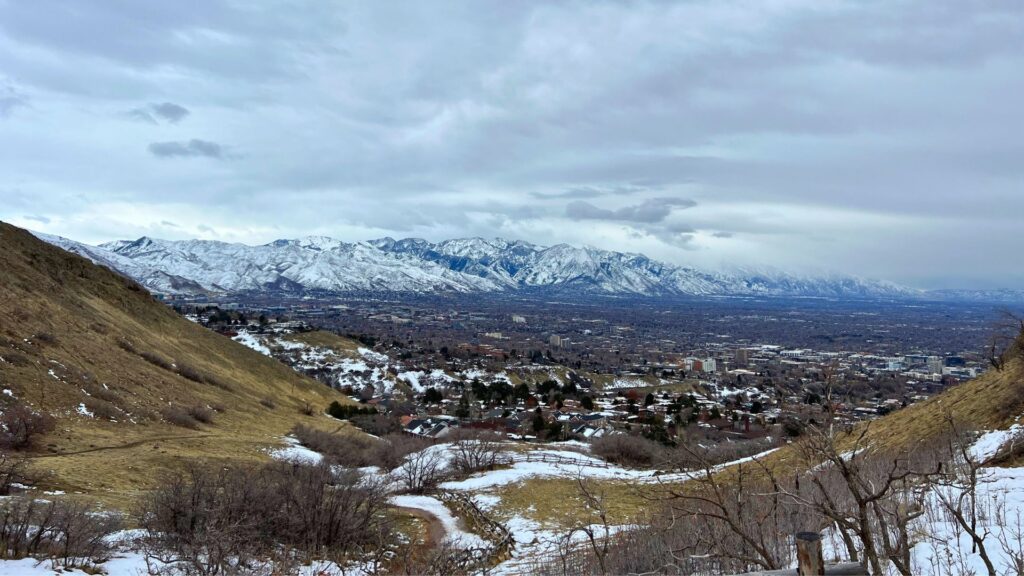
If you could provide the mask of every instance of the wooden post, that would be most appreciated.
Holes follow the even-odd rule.
[[[800,532],[795,535],[798,565],[797,572],[798,576],[823,576],[825,572],[822,549],[821,535],[816,532]]]

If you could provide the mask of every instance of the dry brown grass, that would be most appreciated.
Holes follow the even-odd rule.
[[[569,528],[584,523],[588,524],[596,521],[587,509],[576,480],[569,478],[530,478],[525,481],[495,488],[492,493],[502,498],[493,511],[496,518],[506,520],[516,515],[528,518],[548,527]],[[648,509],[652,507],[652,498],[656,497],[659,490],[657,485],[637,485],[615,480],[587,480],[588,489],[603,495],[610,524],[629,524],[640,520]]]
[[[852,449],[863,430],[868,428],[861,445],[867,445],[870,450],[894,453],[912,451],[919,446],[926,446],[950,432],[947,415],[951,415],[961,430],[981,430],[1007,429],[1024,411],[1024,359],[1014,359],[1001,371],[990,370],[977,378],[952,387],[926,401],[912,405],[875,420],[860,424],[839,438],[840,449]],[[765,457],[763,463],[782,475],[816,465],[803,459],[797,442]]]
[[[0,386],[11,389],[16,398],[59,418],[57,429],[43,440],[33,466],[51,474],[47,487],[92,494],[117,502],[148,486],[162,470],[173,469],[189,459],[224,460],[265,460],[267,448],[275,444],[298,422],[327,429],[339,427],[328,419],[302,416],[299,409],[307,404],[323,408],[333,400],[348,404],[349,399],[275,361],[182,318],[131,281],[42,242],[23,231],[0,222],[0,342]],[[169,404],[188,406],[224,406],[229,409],[199,431],[190,431],[162,422],[157,413]],[[82,389],[95,390],[105,384],[117,394],[108,401],[127,413],[113,422],[78,415],[77,407],[91,398]],[[152,351],[230,386],[230,390],[207,383],[196,382],[144,360],[137,351]],[[269,412],[258,399],[270,397],[284,410]],[[30,341],[37,334],[48,334],[44,342]]]
[[[302,343],[310,346],[328,348],[336,352],[341,353],[349,352],[353,355],[358,355],[357,349],[362,346],[359,342],[345,337],[340,336],[331,332],[318,330],[309,332],[292,334],[287,335],[286,340]]]

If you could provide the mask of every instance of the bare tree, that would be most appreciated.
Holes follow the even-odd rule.
[[[445,471],[444,462],[441,451],[435,447],[430,447],[407,455],[402,464],[397,467],[396,472],[408,491],[415,493],[421,493],[435,486],[439,483]]]
[[[494,469],[498,465],[505,464],[510,461],[497,437],[492,433],[476,433],[465,431],[460,431],[451,446],[453,466],[459,471],[466,474],[478,471]]]
[[[795,531],[788,525],[794,517],[783,510],[779,492],[768,483],[758,464],[739,464],[726,472],[713,465],[697,451],[684,446],[693,461],[700,462],[700,468],[689,482],[669,488],[672,509],[686,520],[700,526],[695,532],[693,541],[681,552],[693,555],[708,555],[719,559],[735,570],[742,570],[752,567],[768,570],[780,569],[790,558],[792,552],[785,536]]]
[[[990,454],[976,454],[972,449],[972,441],[976,435],[961,428],[951,414],[947,411],[946,420],[949,430],[946,443],[947,457],[949,463],[945,474],[937,479],[933,492],[942,509],[971,539],[971,553],[977,553],[984,564],[989,576],[995,576],[997,572],[989,553],[986,543],[991,533],[987,525],[979,526],[979,513],[978,492],[980,484],[984,479],[984,468],[991,465],[1000,454],[997,450]]]
[[[862,562],[872,574],[881,575],[890,563],[898,573],[912,575],[910,552],[913,545],[910,535],[911,523],[925,512],[921,501],[930,483],[941,471],[941,463],[925,458],[872,452],[867,440],[870,425],[864,425],[856,432],[837,433],[812,427],[809,435],[800,445],[807,462],[814,467],[802,476],[796,476],[791,488],[780,482],[774,482],[780,493],[797,504],[804,506],[836,527],[852,560]]]
[[[52,431],[55,426],[53,418],[46,414],[34,411],[25,404],[18,402],[6,408],[0,416],[0,444],[7,448],[14,450],[20,450],[32,447],[37,437]]]
[[[36,482],[37,478],[28,471],[28,460],[23,456],[16,456],[0,451],[0,496],[6,496],[10,494],[15,485],[27,485]]]
[[[598,569],[597,574],[605,575],[609,574],[606,562],[610,544],[611,529],[609,524],[604,492],[596,489],[580,475],[576,479],[578,495],[583,499],[586,509],[598,519],[597,523],[588,522],[579,524],[571,529],[562,539],[559,548],[564,575],[569,572],[568,563],[574,547],[574,541],[576,534],[582,533],[585,537],[589,552],[596,561]]]
[[[1024,357],[1024,318],[1017,315],[1007,310],[1002,312],[1000,320],[996,324],[986,347],[986,355],[991,366],[997,371],[1001,371],[1010,359]]]

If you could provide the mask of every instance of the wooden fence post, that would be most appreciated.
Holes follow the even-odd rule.
[[[795,535],[798,565],[797,572],[798,576],[822,576],[826,573],[823,559],[821,535],[816,532],[800,532]]]

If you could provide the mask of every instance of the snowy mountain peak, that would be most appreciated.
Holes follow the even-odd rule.
[[[174,293],[303,290],[335,291],[458,292],[466,293],[527,290],[552,290],[565,293],[652,296],[806,296],[848,298],[903,298],[920,296],[918,292],[894,284],[838,275],[807,277],[772,271],[707,272],[657,261],[643,255],[561,244],[545,247],[518,240],[474,238],[453,239],[435,243],[419,238],[394,239],[389,237],[350,244],[324,235],[278,240],[257,247],[206,240],[167,241],[143,237],[133,241],[117,241],[94,247],[40,234],[43,239],[113,268],[156,291]]]

